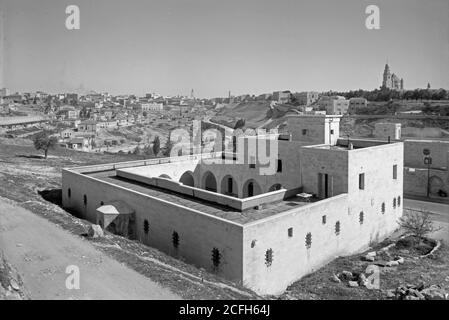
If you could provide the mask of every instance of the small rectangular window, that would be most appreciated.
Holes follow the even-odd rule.
[[[397,165],[393,165],[393,179],[395,179],[396,181],[397,177]]]
[[[326,215],[323,215],[322,218],[322,223],[323,225],[326,224]]]
[[[293,228],[289,228],[288,231],[288,237],[293,237]]]
[[[302,135],[307,135],[307,129],[303,129],[302,131]]]
[[[364,190],[365,184],[365,175],[366,174],[363,173],[359,174],[359,188],[360,190]]]
[[[277,172],[282,172],[282,160],[278,159],[277,164]]]
[[[334,129],[330,130],[330,134],[333,135],[334,134],[334,130],[332,130]]]

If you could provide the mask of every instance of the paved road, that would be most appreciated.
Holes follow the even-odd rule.
[[[428,211],[431,213],[432,219],[435,223],[435,224],[442,229],[437,231],[431,236],[437,239],[441,239],[446,241],[446,243],[449,243],[449,205],[437,203],[421,201],[408,199],[404,199],[404,209],[408,209],[422,211]]]
[[[31,299],[179,299],[179,297],[163,287],[114,260],[94,248],[88,241],[71,234],[61,228],[23,208],[11,205],[0,198],[0,248],[4,253],[7,259],[18,271],[22,277],[25,288],[29,293]],[[68,290],[65,284],[68,276],[65,272],[68,265],[75,265],[79,267],[80,273],[80,290]]]

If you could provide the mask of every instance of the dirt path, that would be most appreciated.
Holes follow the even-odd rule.
[[[17,269],[21,276],[26,290],[31,299],[179,299],[179,297],[167,289],[110,258],[103,253],[95,249],[88,241],[70,234],[57,226],[25,209],[10,204],[0,197],[0,248],[9,262]],[[65,283],[68,276],[65,272],[68,265],[78,266],[80,271],[80,289],[67,290]]]

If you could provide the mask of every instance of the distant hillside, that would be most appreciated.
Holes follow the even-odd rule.
[[[443,119],[433,119],[429,118],[419,119],[398,119],[395,115],[411,113],[411,116],[417,112],[423,115],[435,116],[436,115],[445,116],[449,114],[449,101],[416,101],[396,100],[387,102],[369,102],[368,106],[360,108],[356,110],[356,115],[368,117],[365,119],[356,119],[350,116],[346,116],[342,119],[341,126],[342,136],[346,134],[345,132],[352,131],[351,135],[359,137],[371,137],[375,124],[379,122],[394,122],[402,124],[402,132],[404,137],[413,138],[420,138],[447,139],[449,136],[449,120]],[[235,127],[236,122],[241,118],[246,120],[245,128],[264,128],[268,130],[277,128],[281,131],[285,127],[286,121],[286,115],[298,112],[297,107],[287,104],[281,104],[270,108],[270,101],[252,101],[226,105],[217,111],[216,115],[210,121],[221,124],[231,128]],[[371,119],[367,118],[370,116],[382,116]]]
[[[271,128],[278,125],[284,121],[284,116],[289,112],[293,112],[298,107],[286,104],[277,105],[270,109],[270,101],[253,101],[249,102],[245,102],[234,104],[229,104],[218,110],[215,116],[210,121],[221,124],[233,128],[239,119],[246,119],[245,127],[250,128],[264,127]]]

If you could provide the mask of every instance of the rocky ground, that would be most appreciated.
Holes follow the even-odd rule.
[[[17,272],[6,260],[0,251],[0,300],[22,300],[27,299],[26,295],[23,288],[23,284],[20,276]]]
[[[319,270],[303,278],[290,286],[280,299],[306,299],[359,300],[404,299],[408,300],[423,299],[448,299],[449,287],[449,248],[444,243],[428,240],[433,245],[425,244],[417,250],[410,247],[408,241],[396,238],[387,240],[375,246],[364,253],[351,256],[338,258]]]

